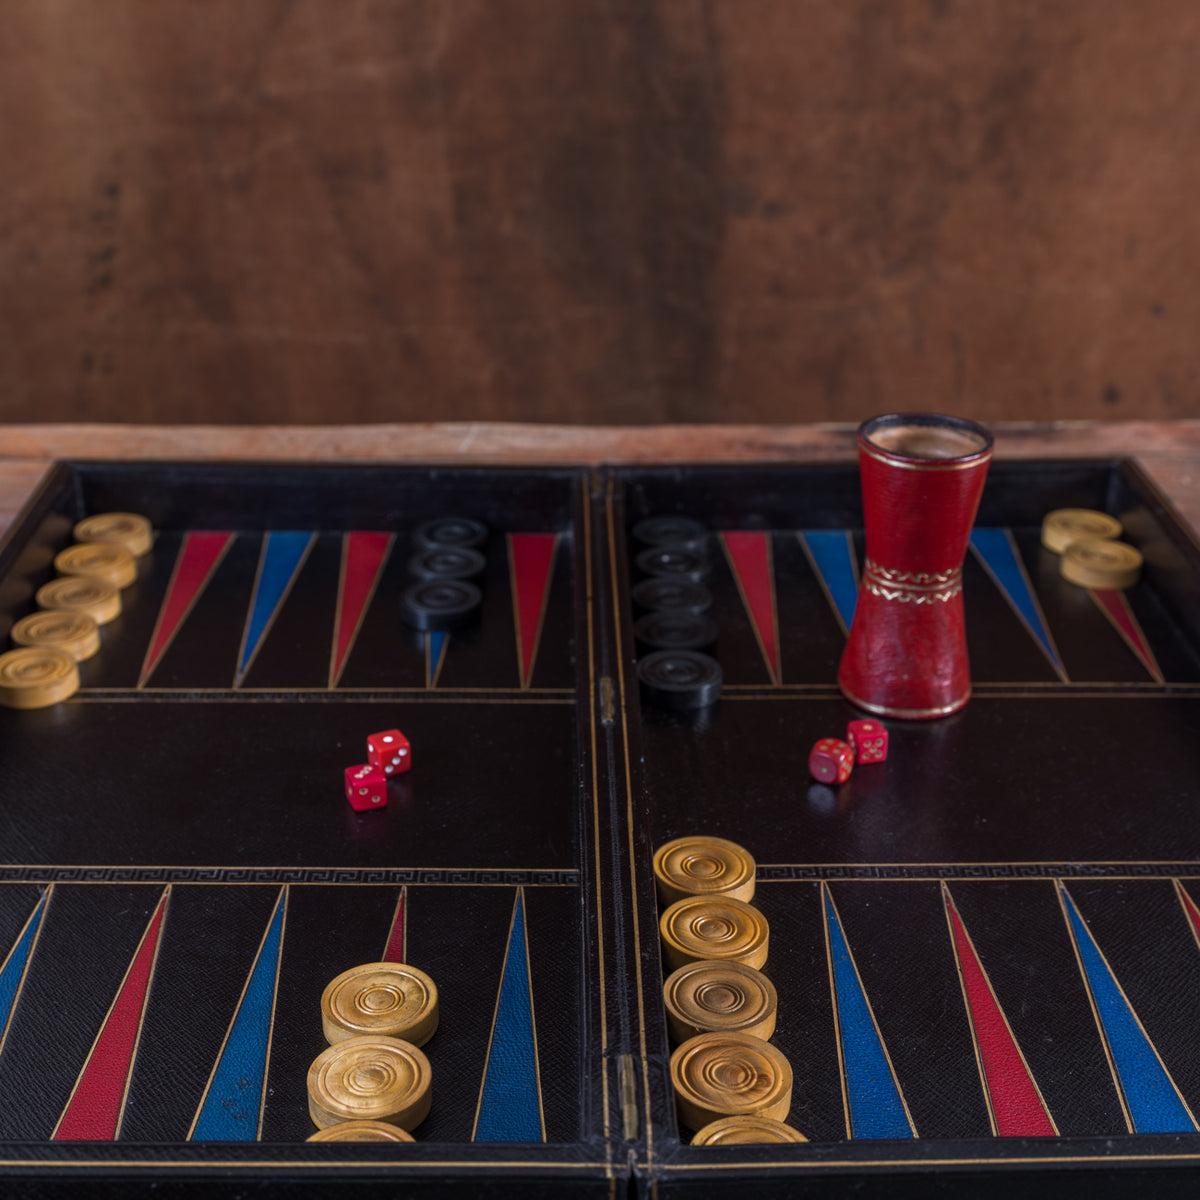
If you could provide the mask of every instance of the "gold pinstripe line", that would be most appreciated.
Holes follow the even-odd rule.
[[[592,518],[590,488],[586,476],[581,482],[583,517],[588,659],[589,726],[592,752],[591,773],[593,841],[596,899],[596,930],[598,957],[600,967],[598,980],[601,1048],[600,1070],[603,1108],[602,1125],[604,1133],[606,1169],[615,1188],[612,1161],[609,1076],[605,947],[598,772],[598,749],[596,725],[596,698],[594,584],[592,560]]]
[[[638,1013],[638,1032],[645,1111],[646,1148],[648,1160],[654,1161],[653,1128],[649,1074],[646,1067],[648,1057],[645,1024],[645,1002],[642,963],[640,921],[637,902],[637,859],[634,842],[634,820],[628,725],[628,716],[623,652],[622,627],[617,561],[617,542],[614,512],[614,480],[610,475],[606,496],[606,514],[613,609],[612,616],[616,650],[617,681],[620,706],[626,801],[627,846],[629,863],[630,894],[633,900],[630,906],[634,947],[634,966]]]

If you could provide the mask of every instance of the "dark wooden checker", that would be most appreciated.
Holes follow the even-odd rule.
[[[844,466],[588,470],[74,464],[57,466],[0,548],[0,619],[23,616],[77,518],[108,509],[145,512],[159,539],[74,699],[52,710],[0,714],[0,957],[42,916],[0,1043],[0,1169],[9,1191],[171,1185],[183,1193],[325,1195],[334,1181],[374,1194],[797,1194],[1005,1193],[1193,1188],[1200,1134],[1135,1130],[1078,961],[1078,936],[1093,937],[1186,1110],[1200,1112],[1200,946],[1184,905],[1200,897],[1200,552],[1136,469],[1124,463],[995,463],[978,521],[1013,548],[1053,642],[1050,655],[977,554],[964,573],[976,697],[962,715],[929,724],[890,722],[891,758],[835,791],[815,785],[804,768],[808,747],[855,716],[833,684],[844,625],[802,532],[834,532],[862,554],[857,472]],[[650,858],[654,845],[689,832],[731,837],[755,853],[781,1011],[775,1041],[796,1070],[792,1119],[808,1145],[694,1150],[673,1115]],[[439,982],[443,1023],[429,1045],[435,1104],[413,1147],[311,1144],[303,1077],[322,1044],[318,1003],[323,985],[344,968],[391,952],[399,928],[404,956]],[[632,630],[633,522],[657,513],[684,513],[708,525],[724,693],[714,711],[683,717],[641,703]],[[431,664],[429,644],[398,621],[414,527],[438,515],[476,516],[490,525],[482,616]],[[1148,560],[1129,607],[1154,656],[1150,670],[1086,593],[1060,582],[1036,535],[1044,511],[1069,504],[1116,512]],[[995,1136],[948,921],[954,907],[1059,1132],[1048,1138]],[[151,929],[157,945],[115,1139],[54,1140],[96,1041]],[[540,1125],[522,1140],[475,1140],[511,954],[525,953]],[[867,1137],[849,1118],[844,1000],[833,984],[831,932],[847,946],[915,1137]],[[271,961],[270,1041],[260,1099],[229,1119],[249,1140],[189,1137],[260,962]],[[395,725],[413,741],[414,771],[391,783],[386,811],[355,815],[342,798],[341,768],[362,760],[365,733]],[[150,670],[147,655],[186,539],[201,530],[234,532],[198,599]],[[389,545],[351,643],[334,671],[340,565],[351,531],[387,533]],[[307,534],[302,561],[249,660],[244,651],[269,533]],[[765,534],[775,626],[765,639],[721,533]],[[514,585],[513,537],[557,535],[540,611]]]

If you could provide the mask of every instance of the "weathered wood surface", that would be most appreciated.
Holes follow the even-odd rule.
[[[1193,218],[1200,189],[1200,7],[1190,0],[1045,5],[1035,0],[233,0],[8,0],[0,28],[0,130],[5,166],[0,221],[0,419],[246,423],[508,420],[608,423],[856,420],[877,411],[938,408],[990,420],[1200,416],[1200,223]]]
[[[258,461],[571,464],[579,463],[832,461],[853,459],[856,449],[853,425],[588,427],[515,424],[444,424],[310,427],[188,427],[85,425],[25,425],[0,429],[0,528],[7,525],[52,459],[231,460]],[[993,425],[999,457],[1136,457],[1195,529],[1200,530],[1200,421],[1031,424],[1003,423]]]

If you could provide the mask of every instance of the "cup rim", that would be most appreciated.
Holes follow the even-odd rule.
[[[994,437],[985,426],[969,419],[948,414],[925,412],[901,412],[877,415],[862,422],[857,430],[860,449],[884,461],[930,469],[953,469],[972,465],[990,458],[994,447]],[[933,428],[949,428],[974,435],[983,439],[983,447],[962,455],[935,458],[901,453],[879,445],[870,436],[881,429],[900,425],[915,425]]]

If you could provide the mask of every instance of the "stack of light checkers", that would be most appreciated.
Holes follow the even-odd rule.
[[[1069,508],[1051,511],[1043,520],[1041,538],[1042,546],[1061,556],[1060,572],[1064,579],[1085,588],[1123,590],[1132,587],[1139,579],[1144,558],[1136,548],[1118,540],[1123,531],[1121,522],[1108,514],[1094,510]]]
[[[841,785],[849,778],[855,765],[886,762],[888,750],[888,732],[880,721],[873,719],[861,719],[848,722],[845,740],[828,737],[819,739],[812,748],[809,758],[809,773],[821,783]]]
[[[694,1145],[806,1141],[803,1135],[784,1123],[790,1109],[793,1075],[786,1057],[768,1041],[776,1028],[777,992],[761,969],[767,960],[769,929],[760,912],[749,903],[755,893],[755,861],[745,849],[722,838],[694,836],[671,840],[656,851],[653,865],[661,914],[660,931],[664,966],[671,971],[663,989],[670,1038],[678,1045],[671,1058],[670,1070],[680,1124],[694,1132]]]
[[[717,640],[717,626],[709,615],[713,598],[704,583],[711,570],[707,554],[708,531],[698,522],[685,516],[656,516],[637,521],[632,530],[634,539],[645,548],[635,555],[635,565],[644,578],[632,588],[632,600],[643,613],[633,627],[639,656],[638,675],[643,695],[651,703],[674,710],[704,709],[716,702],[721,692],[722,669],[711,653]]]
[[[416,967],[392,962],[377,962],[355,967],[336,977],[325,989],[321,1002],[322,1027],[329,1047],[314,1060],[307,1077],[310,1116],[319,1130],[309,1141],[413,1141],[411,1131],[425,1119],[431,1107],[431,1066],[421,1048],[430,1040],[438,1026],[438,991],[432,979]]]
[[[94,656],[100,648],[99,626],[116,618],[121,612],[120,590],[137,580],[137,558],[150,552],[154,534],[148,519],[131,513],[96,514],[79,522],[73,530],[77,543],[58,553],[53,563],[60,576],[37,590],[35,598],[40,610],[19,619],[11,629],[11,638],[18,648],[0,655],[0,704],[13,708],[35,710],[67,700],[80,686],[78,663]]]
[[[422,631],[449,631],[462,628],[478,616],[483,594],[475,581],[484,574],[486,559],[480,548],[486,544],[488,533],[486,525],[472,518],[446,517],[423,523],[414,532],[416,551],[407,564],[408,572],[416,581],[402,593],[401,618],[407,626]]]

